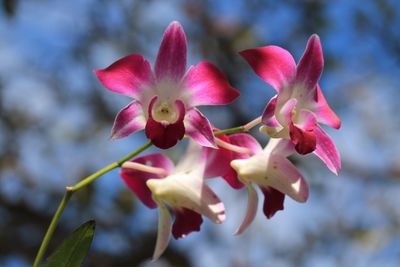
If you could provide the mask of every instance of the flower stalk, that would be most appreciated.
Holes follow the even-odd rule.
[[[67,186],[66,189],[68,191],[76,191],[82,188],[91,183],[95,180],[101,176],[114,169],[118,167],[121,167],[123,163],[136,156],[148,148],[153,144],[150,141],[145,144],[136,150],[124,157],[117,161],[110,164],[99,170],[91,175],[90,175],[75,185],[73,186]]]
[[[243,130],[245,131],[249,131],[254,127],[261,123],[262,121],[262,117],[260,116],[256,118],[243,126]]]
[[[49,243],[57,226],[59,220],[61,216],[73,193],[73,191],[69,191],[67,190],[64,195],[64,196],[61,201],[58,208],[54,215],[47,231],[38,252],[32,267],[39,267],[39,265],[47,249]]]

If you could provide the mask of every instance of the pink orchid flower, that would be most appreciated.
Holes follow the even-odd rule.
[[[264,195],[264,203],[263,210],[265,215],[270,218],[279,210],[283,210],[283,206],[285,195],[287,195],[297,202],[305,202],[308,198],[308,185],[304,178],[297,168],[286,158],[295,152],[293,145],[289,140],[281,139],[275,139],[271,138],[267,146],[263,150],[260,145],[252,147],[255,153],[252,157],[245,159],[237,159],[232,161],[231,165],[236,172],[240,180],[247,186],[248,192],[248,196],[247,211],[244,219],[242,223],[236,231],[236,234],[240,234],[251,224],[255,217],[258,204],[258,196],[253,184],[254,183],[258,185]]]
[[[200,227],[203,221],[202,214],[215,223],[222,223],[225,219],[225,212],[224,205],[213,191],[205,184],[203,179],[206,160],[206,150],[202,150],[198,144],[191,142],[188,149],[187,153],[183,156],[183,160],[175,167],[169,158],[161,154],[155,154],[139,157],[123,164],[120,174],[127,185],[145,205],[151,208],[159,207],[159,217],[158,232],[155,250],[153,256],[153,260],[156,260],[165,250],[168,244],[172,226],[172,234],[175,239],[182,238],[194,231],[200,231]],[[169,209],[175,214],[175,220],[173,223]]]
[[[295,146],[296,151],[301,154],[313,152],[324,162],[331,171],[337,174],[341,167],[340,156],[334,143],[318,124],[320,122],[337,129],[341,127],[341,121],[329,106],[323,95],[318,82],[322,73],[324,62],[320,40],[315,33],[309,39],[304,53],[297,66],[291,54],[286,50],[277,46],[268,46],[245,50],[240,53],[259,77],[269,84],[276,90],[277,94],[267,105],[262,116],[262,121],[264,125],[260,130],[274,138],[283,138],[290,139]]]
[[[290,141],[282,139],[271,139],[268,145],[263,150],[257,141],[249,134],[240,133],[227,136],[218,136],[216,140],[219,149],[208,149],[208,158],[205,175],[206,178],[220,176],[233,188],[240,189],[247,185],[248,193],[248,205],[246,215],[240,227],[236,230],[235,234],[240,234],[248,227],[255,217],[258,203],[258,196],[253,184],[254,183],[258,185],[264,195],[263,212],[269,220],[278,210],[283,210],[284,199],[286,194],[298,202],[305,202],[308,197],[308,187],[306,182],[303,177],[297,169],[286,157],[295,152],[293,145]]]
[[[147,137],[158,147],[164,149],[174,146],[186,134],[203,146],[214,147],[214,138],[209,121],[195,106],[228,104],[239,96],[239,92],[230,85],[223,73],[212,64],[204,61],[195,66],[190,67],[186,74],[186,56],[187,42],[183,27],[177,22],[172,22],[165,31],[158,53],[153,72],[151,69],[150,64],[142,55],[134,54],[124,57],[103,70],[96,70],[95,73],[102,84],[111,91],[128,96],[135,99],[117,114],[110,138],[121,138],[144,129]]]

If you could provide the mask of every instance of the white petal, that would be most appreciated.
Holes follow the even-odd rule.
[[[267,176],[267,165],[269,154],[267,151],[263,151],[258,153],[251,157],[246,159],[242,159],[234,160],[231,163],[232,168],[234,168],[238,175],[241,180],[247,183],[249,183],[252,181],[259,185],[263,183]]]
[[[250,224],[251,224],[255,217],[257,212],[258,202],[258,196],[256,191],[250,182],[247,186],[248,192],[248,196],[247,209],[245,217],[243,221],[239,227],[235,232],[235,235],[238,235],[244,232]]]
[[[154,197],[168,203],[171,207],[178,208],[184,207],[192,210],[207,217],[216,223],[222,223],[225,218],[224,205],[217,196],[203,181],[202,177],[193,176],[188,174],[177,174],[166,177],[165,179],[151,179],[147,181],[147,185],[150,189]]]
[[[293,199],[299,202],[305,202],[308,198],[308,186],[304,178],[297,168],[287,159],[280,155],[271,155],[268,162],[268,169],[265,183],[262,185],[268,185],[289,196]]]
[[[278,154],[284,157],[287,157],[293,154],[295,151],[293,143],[290,140],[286,139],[274,138],[270,138],[268,143],[264,150],[268,152],[269,153]]]
[[[189,141],[189,144],[184,156],[183,155],[182,159],[177,165],[174,171],[175,174],[183,173],[187,174],[189,173],[194,176],[201,177],[203,176],[204,171],[206,162],[206,158],[205,151],[202,147],[195,142],[193,141]]]
[[[224,205],[218,197],[207,185],[203,183],[201,193],[201,198],[200,207],[201,213],[207,217],[215,223],[219,224],[223,222],[226,218]]]
[[[274,154],[267,150],[266,150],[253,156],[247,159],[235,160],[231,162],[231,166],[235,169],[240,179],[244,181],[250,182],[252,181],[262,187],[270,186],[287,195],[299,202],[305,202],[308,197],[308,186],[302,175],[296,167],[285,157],[279,154]]]
[[[156,245],[152,260],[153,261],[157,260],[162,254],[164,252],[168,245],[171,231],[172,223],[172,219],[170,213],[163,203],[158,203],[159,207],[159,216],[158,229]]]

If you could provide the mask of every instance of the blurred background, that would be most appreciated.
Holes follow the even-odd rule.
[[[228,217],[224,225],[215,225],[205,220],[200,233],[194,233],[179,241],[171,240],[168,250],[158,262],[149,263],[155,244],[158,211],[146,209],[125,187],[116,170],[102,177],[90,186],[75,194],[65,212],[49,248],[51,252],[75,227],[92,218],[98,222],[97,232],[84,266],[116,266],[273,267],[300,266],[309,267],[354,266],[382,267],[400,266],[400,118],[399,114],[400,92],[400,0],[356,1],[295,1],[230,0],[222,1],[162,1],[51,0],[26,1],[0,0],[0,266],[13,267],[30,266],[53,214],[61,199],[66,185],[70,185],[101,167],[120,158],[145,142],[142,132],[116,142],[108,139],[115,113],[129,102],[129,98],[109,92],[99,84],[91,70],[105,67],[127,54],[140,53],[153,63],[164,29],[173,20],[179,20],[184,26],[188,40],[189,65],[204,59],[211,61],[226,73],[231,83],[243,93],[235,103],[227,107],[201,108],[218,128],[226,128],[241,125],[259,115],[274,92],[272,88],[260,80],[236,53],[242,49],[273,44],[286,48],[299,60],[310,34],[318,32],[322,41],[326,65],[320,83],[327,99],[342,120],[342,127],[339,131],[327,129],[341,152],[344,167],[339,176],[332,175],[320,160],[313,156],[293,158],[310,184],[310,200],[302,205],[287,198],[284,211],[267,220],[260,207],[256,220],[247,232],[237,238],[232,235],[244,215],[247,197],[245,191],[234,191],[219,178],[209,182],[225,203]],[[177,160],[184,148],[183,144],[166,152]],[[254,132],[263,145],[268,139]]]

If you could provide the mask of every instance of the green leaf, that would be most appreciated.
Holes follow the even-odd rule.
[[[61,244],[47,259],[43,266],[44,267],[79,267],[82,263],[86,256],[88,252],[93,239],[96,224],[94,220],[91,220],[83,224],[72,233],[68,238],[64,240]]]

